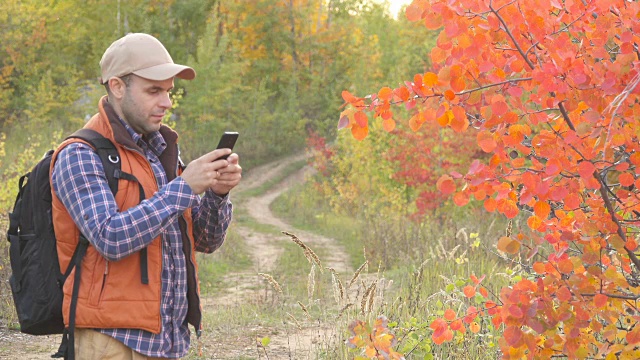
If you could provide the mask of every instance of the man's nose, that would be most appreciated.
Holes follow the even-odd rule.
[[[164,109],[170,109],[172,105],[172,102],[170,93],[166,92],[161,98],[161,100],[159,106],[163,108]]]

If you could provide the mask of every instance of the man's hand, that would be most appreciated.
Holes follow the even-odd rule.
[[[239,158],[237,154],[231,154],[227,160],[215,160],[220,157],[231,153],[231,149],[218,149],[204,155],[188,164],[181,176],[190,187],[194,193],[199,194],[203,193],[206,189],[212,189],[217,195],[225,195],[240,182],[242,169],[239,165]]]
[[[211,188],[217,195],[223,196],[230,192],[230,190],[239,184],[241,177],[242,169],[239,163],[239,157],[237,153],[233,153],[226,159],[226,165],[218,170],[219,175],[217,180]]]

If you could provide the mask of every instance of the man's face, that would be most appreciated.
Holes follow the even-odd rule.
[[[137,133],[144,135],[159,130],[164,116],[167,110],[171,108],[172,104],[170,97],[170,93],[174,85],[173,78],[161,81],[150,80],[132,75],[128,86],[126,86],[124,96],[122,99],[121,108],[124,119]]]

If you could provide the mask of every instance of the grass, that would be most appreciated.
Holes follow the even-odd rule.
[[[509,284],[516,275],[510,264],[505,262],[488,250],[488,239],[494,238],[503,226],[498,218],[499,227],[477,222],[473,214],[467,216],[456,214],[467,228],[483,229],[481,233],[472,233],[465,229],[457,229],[453,232],[441,227],[424,233],[428,238],[413,238],[415,249],[420,249],[422,253],[414,259],[401,257],[386,266],[378,267],[371,263],[369,270],[368,284],[375,282],[379,287],[377,293],[380,297],[374,310],[365,311],[358,300],[345,317],[349,319],[365,319],[371,323],[377,314],[384,314],[395,324],[393,329],[400,340],[397,349],[407,355],[407,359],[493,359],[499,356],[496,345],[500,329],[494,329],[486,319],[478,318],[483,330],[477,334],[469,333],[457,334],[453,342],[437,345],[431,342],[430,320],[443,315],[445,308],[455,308],[462,317],[469,306],[480,306],[478,297],[470,299],[463,295],[462,288],[470,284],[469,277],[473,275],[488,275],[481,284],[494,294],[498,294],[500,288]],[[366,224],[352,217],[333,214],[324,199],[318,199],[308,187],[300,186],[277,199],[272,205],[273,212],[298,228],[334,238],[349,251],[353,264],[360,264],[363,258],[362,248],[364,242],[373,240],[361,237],[363,233],[371,234]],[[333,349],[344,358],[351,356],[343,349]],[[335,325],[347,329],[347,322],[343,321]],[[304,293],[299,283],[296,294]],[[290,264],[291,268],[302,264]],[[305,280],[299,275],[299,282]],[[486,216],[484,221],[492,221]]]

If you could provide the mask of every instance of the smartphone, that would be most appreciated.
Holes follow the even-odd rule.
[[[233,148],[240,133],[236,132],[224,132],[224,133],[221,137],[216,149],[228,148],[229,149],[233,150]],[[225,155],[217,159],[227,159],[229,155]]]

